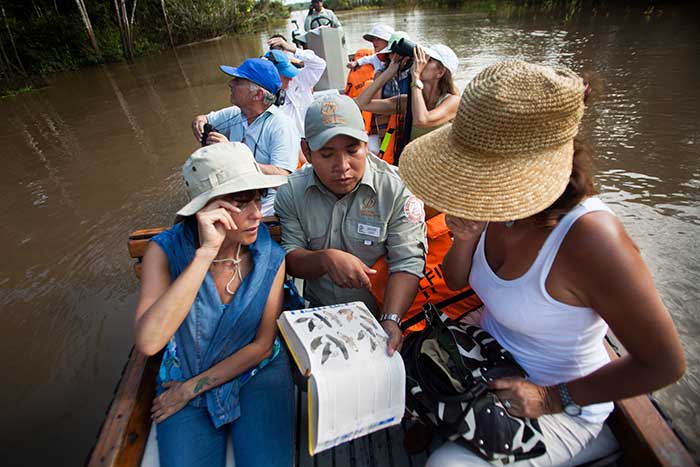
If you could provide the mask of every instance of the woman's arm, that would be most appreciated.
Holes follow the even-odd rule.
[[[573,236],[567,250],[573,257],[569,264],[574,264],[577,270],[575,293],[579,293],[585,304],[593,308],[608,324],[628,353],[593,373],[569,384],[572,397],[580,405],[621,399],[655,390],[672,383],[681,377],[687,368],[682,347],[673,322],[656,289],[651,273],[633,242],[625,231],[619,220],[609,213],[592,213],[581,218],[572,229]]]
[[[607,323],[623,345],[628,354],[607,364],[591,374],[567,383],[571,397],[580,406],[622,399],[650,392],[672,383],[680,378],[687,369],[681,343],[671,318],[655,287],[651,273],[618,219],[608,213],[599,212],[586,215],[579,219],[569,233],[559,253],[564,253],[564,272],[571,293],[586,306],[592,307]],[[543,413],[556,413],[562,410],[560,398],[556,387],[538,388],[528,396],[516,392],[515,397],[530,398],[534,406],[520,413],[521,407],[516,407],[515,415],[539,416]],[[509,400],[511,392],[502,392],[499,396]],[[519,390],[527,391],[526,385],[518,382]]]
[[[485,227],[485,222],[467,220],[447,215],[445,218],[446,224],[453,235],[453,243],[443,259],[443,272],[446,285],[452,290],[459,290],[463,288],[468,284],[473,255],[480,236]]]
[[[197,213],[198,228],[201,245],[196,251],[192,261],[171,285],[167,256],[158,245],[151,241],[144,255],[140,295],[135,314],[135,343],[137,350],[147,355],[154,355],[164,347],[187,316],[212,261],[216,256],[225,236],[225,231],[237,228],[228,211],[241,211],[236,207],[224,200],[214,200]]]
[[[360,95],[355,98],[355,102],[362,111],[368,111],[377,114],[388,115],[405,112],[407,101],[406,95],[395,96],[385,99],[374,99],[375,95],[380,92],[383,87],[391,78],[397,74],[401,61],[393,59],[391,64],[382,72],[375,76],[374,80]]]
[[[152,409],[152,417],[155,422],[159,423],[178,411],[188,403],[191,399],[204,392],[221,385],[240,375],[247,370],[256,366],[263,360],[271,355],[277,331],[276,321],[281,312],[283,301],[283,286],[285,274],[285,266],[283,261],[278,270],[271,288],[255,338],[248,344],[233,354],[202,373],[184,382],[168,382],[163,385],[167,390],[155,399]]]
[[[450,95],[432,110],[428,110],[425,101],[425,97],[422,90],[415,89],[411,94],[413,125],[419,128],[432,128],[448,122],[454,118],[457,112],[460,100],[458,96],[454,95]],[[414,51],[414,62],[412,66],[412,74],[414,83],[419,80],[423,70],[430,60],[423,48],[417,45]]]

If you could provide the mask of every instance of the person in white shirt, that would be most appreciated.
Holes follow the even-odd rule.
[[[304,119],[308,108],[313,101],[313,88],[320,79],[326,67],[326,61],[318,56],[311,50],[298,48],[289,42],[281,35],[274,35],[267,43],[271,50],[263,56],[274,63],[280,76],[282,87],[286,92],[285,102],[280,108],[294,123],[298,133],[303,139],[304,135]],[[301,69],[294,65],[293,61],[302,64]],[[291,58],[286,54],[291,54]]]
[[[383,23],[375,23],[372,27],[369,33],[365,34],[362,39],[372,43],[375,53],[375,54],[359,58],[359,59],[348,62],[347,67],[351,69],[368,64],[373,66],[375,74],[383,71],[386,67],[385,61],[381,59],[379,52],[388,47],[389,41],[392,35],[395,32],[393,28]]]

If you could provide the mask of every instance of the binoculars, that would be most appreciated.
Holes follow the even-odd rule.
[[[405,38],[402,38],[393,44],[392,43],[391,51],[400,55],[406,57],[412,58],[414,54],[414,50],[417,44],[410,40]]]
[[[200,142],[202,146],[204,146],[208,143],[206,143],[208,136],[210,132],[219,132],[217,129],[210,124],[209,123],[205,123],[203,129],[202,137]]]

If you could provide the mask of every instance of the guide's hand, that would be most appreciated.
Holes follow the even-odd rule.
[[[377,273],[376,270],[370,268],[363,263],[360,259],[349,253],[334,249],[325,250],[323,265],[326,272],[334,283],[340,287],[347,288],[369,288],[371,284],[369,276]]]
[[[206,142],[207,145],[219,143],[224,142],[229,142],[228,138],[224,135],[220,133],[211,131],[213,132],[208,132],[208,136]]]
[[[208,119],[207,119],[206,115],[199,115],[193,119],[191,126],[193,134],[198,143],[200,142],[203,134],[204,128],[204,124],[208,123]]]
[[[162,384],[167,390],[154,399],[153,405],[151,409],[151,418],[155,423],[160,423],[180,410],[191,400],[192,396],[187,389],[183,382],[169,381]]]
[[[196,213],[200,245],[200,248],[212,252],[215,256],[219,249],[223,241],[228,230],[237,230],[238,227],[231,216],[231,213],[241,213],[240,209],[228,202],[221,199],[216,199],[209,202],[206,206]]]
[[[486,225],[486,222],[480,221],[474,221],[460,218],[448,215],[446,215],[445,220],[447,226],[454,236],[455,240],[466,241],[472,241],[482,233]]]
[[[380,323],[382,327],[386,332],[389,337],[387,344],[387,354],[391,357],[395,351],[400,351],[402,346],[403,340],[403,335],[399,326],[397,323],[391,320],[385,320]]]
[[[555,407],[554,397],[552,397],[547,388],[536,385],[520,377],[504,377],[492,381],[489,384],[503,404],[507,411],[514,416],[534,418],[547,414],[561,412],[561,404]]]

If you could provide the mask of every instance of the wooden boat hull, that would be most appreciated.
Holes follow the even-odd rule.
[[[133,349],[126,364],[87,465],[91,467],[103,466],[116,467],[139,467],[141,463],[151,427],[150,411],[155,393],[155,382],[161,359],[162,353],[149,358]],[[593,465],[611,465],[637,467],[656,466],[673,467],[697,465],[691,455],[648,396],[639,396],[615,402],[615,409],[607,421],[621,446],[620,455],[608,458],[606,463]],[[130,255],[138,261],[134,268],[136,275],[140,278],[140,260],[151,237],[164,229],[137,230],[129,238]],[[411,465],[405,453],[386,457],[395,460],[389,464],[372,464],[378,467],[405,466]],[[295,459],[298,465],[315,465],[297,442]],[[271,219],[266,219],[272,236],[279,241],[279,226]],[[305,420],[301,413],[297,418],[297,440],[303,436]],[[614,346],[608,345],[608,350],[612,358],[619,358],[618,354],[612,347],[619,348],[613,337],[608,339]],[[388,435],[388,439],[396,438],[399,430]],[[374,458],[371,451],[366,459]],[[338,447],[340,453],[346,448]],[[388,447],[377,446],[380,450]]]

